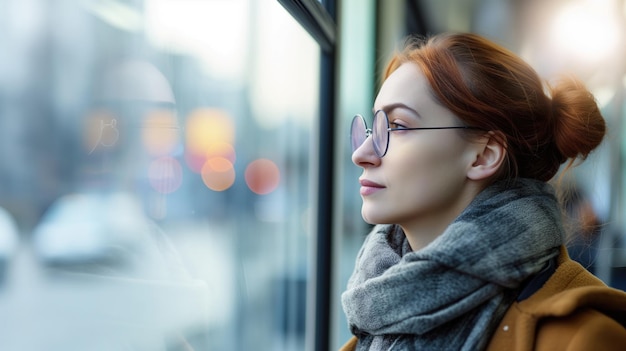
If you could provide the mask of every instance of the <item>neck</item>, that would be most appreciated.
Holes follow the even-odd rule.
[[[441,219],[433,222],[430,218],[419,221],[416,223],[401,224],[400,226],[405,234],[413,252],[419,250],[425,247],[441,235],[456,216],[451,216],[451,218]]]
[[[398,223],[404,232],[413,251],[419,250],[427,246],[445,231],[447,227],[451,224],[472,201],[483,188],[470,186],[457,197],[457,201],[453,204],[448,206],[444,209],[422,214],[405,223]]]

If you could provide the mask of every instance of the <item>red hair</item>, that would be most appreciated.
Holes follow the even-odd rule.
[[[589,153],[601,143],[605,133],[605,123],[593,96],[581,82],[571,77],[560,81],[545,92],[543,82],[532,68],[520,58],[506,49],[478,35],[466,33],[445,33],[426,39],[411,38],[403,51],[393,56],[384,73],[385,79],[403,63],[410,62],[417,64],[429,82],[435,100],[447,108],[468,125],[496,132],[507,149],[507,167],[502,168],[498,178],[524,177],[548,181],[558,172],[560,165],[570,159],[569,168],[576,158],[585,159]]]

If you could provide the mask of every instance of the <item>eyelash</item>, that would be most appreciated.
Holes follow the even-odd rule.
[[[396,122],[390,122],[390,128],[395,129],[402,129],[407,128],[406,126],[400,123]]]

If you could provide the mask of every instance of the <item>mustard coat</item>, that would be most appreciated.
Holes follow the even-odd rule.
[[[556,271],[540,289],[527,299],[513,304],[508,310],[486,349],[490,351],[503,350],[520,351],[525,350],[548,351],[609,350],[626,350],[626,292],[608,287],[579,264],[568,257],[566,250],[562,247]]]
[[[562,246],[557,269],[541,288],[528,298],[520,302],[515,302],[508,310],[489,343],[487,351],[531,351],[565,351],[594,350],[621,351],[626,350],[626,292],[608,287],[579,264],[568,257],[566,249]],[[351,351],[356,349],[357,339],[353,336],[339,351]]]

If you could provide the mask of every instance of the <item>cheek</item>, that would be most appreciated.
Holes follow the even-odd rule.
[[[394,168],[399,170],[402,177],[408,177],[418,181],[436,180],[441,177],[454,176],[450,173],[462,173],[465,171],[464,156],[464,144],[455,139],[450,140],[445,138],[435,138],[438,134],[433,133],[427,138],[423,138],[420,142],[408,143],[397,148],[401,157],[397,157],[399,160],[394,160],[396,164],[394,167],[389,167],[391,172]]]
[[[444,138],[421,143],[415,142],[411,143],[391,145],[387,155],[383,158],[380,166],[387,189],[381,197],[371,197],[363,200],[362,215],[365,221],[369,223],[398,223],[418,216],[447,210],[456,201],[466,181],[465,166],[463,159],[463,146],[452,142],[446,142]]]
[[[415,201],[435,202],[439,199],[445,199],[457,193],[465,181],[466,177],[466,168],[463,158],[463,145],[437,142],[433,142],[424,147],[413,149],[421,152],[414,152],[412,156],[398,161],[394,167],[388,167],[392,170],[396,168],[398,172],[391,173],[393,184],[403,184],[403,188],[393,189],[399,198],[409,197]]]

